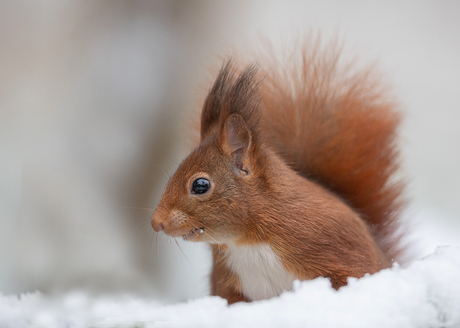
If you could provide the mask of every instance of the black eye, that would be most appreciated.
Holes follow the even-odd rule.
[[[206,179],[203,178],[199,178],[195,180],[194,181],[192,185],[192,194],[203,194],[207,192],[210,188],[210,181]]]

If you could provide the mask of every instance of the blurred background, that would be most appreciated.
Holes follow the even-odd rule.
[[[60,293],[81,288],[94,293],[130,293],[146,295],[169,302],[207,295],[210,258],[206,245],[177,242],[162,235],[154,236],[149,221],[167,179],[187,153],[188,123],[210,81],[210,68],[220,65],[221,55],[231,49],[255,50],[252,45],[263,37],[271,39],[275,45],[312,29],[321,31],[325,37],[339,35],[349,49],[365,61],[377,60],[406,114],[402,131],[403,163],[409,182],[408,194],[412,202],[407,214],[414,254],[419,257],[431,253],[437,244],[460,244],[460,97],[460,1],[408,1],[380,2],[358,1],[273,1],[251,0],[223,1],[48,1],[1,1],[0,10],[0,291],[7,294],[38,290],[48,293]]]

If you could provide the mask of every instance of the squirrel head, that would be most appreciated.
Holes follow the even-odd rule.
[[[201,143],[181,164],[168,183],[152,218],[152,226],[156,232],[162,231],[171,237],[182,237],[186,240],[195,241],[204,241],[212,243],[224,243],[230,241],[236,241],[244,234],[243,227],[250,216],[251,201],[260,191],[264,167],[261,162],[263,150],[260,144],[260,134],[258,128],[259,114],[256,75],[256,68],[252,65],[238,75],[229,61],[221,70],[205,102],[201,117]]]

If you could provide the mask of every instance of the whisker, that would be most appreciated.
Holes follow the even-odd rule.
[[[208,230],[209,230],[214,233],[214,230],[208,227],[205,223],[202,222],[200,223],[203,228],[204,228],[203,232],[217,244],[219,243],[210,235],[205,231]]]
[[[150,242],[150,251],[153,255],[153,243],[155,240],[156,234],[153,234],[152,236],[152,240]]]
[[[205,231],[202,231],[210,238],[217,244],[219,243],[210,235]]]
[[[165,169],[159,164],[157,164],[157,167],[159,167],[165,175],[169,181],[170,177],[171,178],[170,174],[168,173],[166,169]]]
[[[151,212],[155,211],[155,209],[143,207],[121,207],[121,209],[132,209],[130,210],[137,209],[142,210],[153,211]]]
[[[148,249],[148,259],[154,263],[154,252],[153,245],[155,238],[155,232],[152,230],[150,233],[150,241]]]
[[[177,239],[174,239],[176,244],[179,248],[181,252],[189,263],[191,266],[191,263],[183,251],[178,242]]]
[[[209,230],[214,233],[215,231],[209,227],[205,224],[203,222],[202,226],[203,224],[203,227]]]
[[[148,225],[151,221],[149,220],[145,222],[140,230],[136,233],[135,238],[137,239]]]
[[[212,229],[207,226],[204,222],[200,222],[200,225],[204,228],[208,229],[212,231]]]
[[[155,247],[156,256],[158,259],[159,255],[159,248],[160,242],[159,244],[160,234],[158,233],[154,233],[154,238],[153,240],[155,245],[154,246],[152,241],[152,247]]]

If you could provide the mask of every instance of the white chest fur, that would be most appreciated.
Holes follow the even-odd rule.
[[[257,244],[259,245],[244,246],[228,245],[228,249],[224,252],[227,258],[227,264],[231,270],[237,274],[244,294],[252,300],[257,300],[266,299],[278,295],[283,291],[292,289],[292,283],[295,278],[290,275],[284,268],[278,257],[268,244]]]

